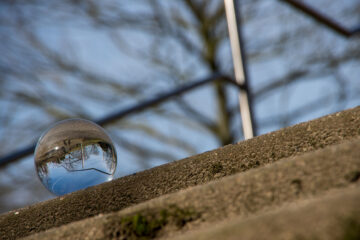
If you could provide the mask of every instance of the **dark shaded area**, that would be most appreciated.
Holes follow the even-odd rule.
[[[355,182],[359,180],[360,178],[360,170],[356,170],[352,171],[350,173],[346,174],[345,179],[350,182]]]
[[[342,222],[344,229],[344,231],[343,240],[359,240],[360,238],[360,220],[357,218],[359,217],[349,217]]]

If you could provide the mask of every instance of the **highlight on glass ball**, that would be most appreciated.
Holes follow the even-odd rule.
[[[111,139],[101,127],[91,121],[80,119],[69,119],[56,123],[41,136],[36,146],[34,159],[36,172],[44,186],[51,192],[59,196],[105,182],[112,180],[116,169],[117,161],[116,152]]]

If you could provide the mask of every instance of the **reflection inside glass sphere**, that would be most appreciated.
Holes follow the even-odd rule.
[[[57,195],[61,195],[112,180],[117,165],[117,161],[115,149],[110,138],[101,127],[89,121],[80,119],[69,119],[58,123],[48,130],[43,135],[39,140],[35,152],[35,167],[38,175],[41,181],[47,189]]]

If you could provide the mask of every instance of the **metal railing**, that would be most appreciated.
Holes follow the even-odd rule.
[[[210,83],[217,81],[221,81],[225,83],[228,83],[239,88],[240,90],[248,92],[247,87],[236,82],[231,78],[227,76],[219,74],[215,74],[203,79],[193,81],[190,83],[179,87],[171,91],[164,93],[159,94],[152,98],[134,105],[118,111],[96,120],[94,122],[102,126],[110,124],[122,118],[141,111],[159,104],[169,99],[190,91]],[[32,144],[14,152],[4,156],[0,158],[0,167],[3,167],[10,163],[14,162],[33,153],[37,144]],[[250,94],[247,95],[251,96]]]

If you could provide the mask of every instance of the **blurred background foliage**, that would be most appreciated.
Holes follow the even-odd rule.
[[[0,2],[0,157],[36,141],[41,133],[54,122],[67,118],[78,117],[93,120],[120,109],[176,87],[184,83],[219,72],[229,75],[233,74],[232,62],[223,3],[221,0],[186,0],[176,1],[156,0],[119,1],[71,0],[56,1],[34,0],[5,0]],[[360,98],[360,43],[359,36],[348,38],[343,37],[281,1],[241,0],[240,4],[251,89],[254,100],[255,119],[261,134],[337,111],[358,105]],[[118,164],[117,177],[242,140],[241,121],[239,116],[236,89],[220,83],[214,83],[136,115],[132,115],[106,127],[117,146]],[[0,169],[0,212],[2,212],[53,197],[41,185],[35,174],[32,156]],[[315,2],[305,1],[350,28],[360,23],[360,2],[356,0],[337,1],[321,0]]]

